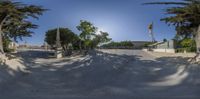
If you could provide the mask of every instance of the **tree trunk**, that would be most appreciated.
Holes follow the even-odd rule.
[[[3,55],[4,53],[3,44],[3,40],[2,36],[3,32],[2,30],[2,26],[0,24],[0,51]]]
[[[196,50],[197,54],[195,58],[198,63],[200,60],[200,24],[199,26],[195,36],[195,39],[197,51]]]
[[[68,50],[66,45],[63,45],[64,56],[68,56]]]
[[[66,51],[67,49],[66,45],[63,45],[63,50]]]
[[[82,50],[82,44],[81,43],[83,42],[79,42],[79,49]]]

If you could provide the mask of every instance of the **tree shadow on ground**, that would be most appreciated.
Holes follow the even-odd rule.
[[[29,68],[30,74],[28,74],[15,80],[15,85],[11,86],[10,85],[3,88],[4,92],[2,96],[8,95],[28,98],[32,97],[46,99],[50,99],[50,97],[56,98],[62,96],[62,99],[103,99],[101,98],[110,99],[132,99],[138,97],[140,98],[145,97],[150,97],[154,99],[158,97],[168,97],[171,99],[198,99],[200,95],[198,95],[199,91],[200,80],[199,69],[200,69],[198,65],[192,65],[187,62],[187,58],[179,57],[167,57],[155,58],[144,60],[142,55],[122,55],[106,53],[98,51],[90,51],[89,55],[83,56],[77,60],[76,57],[59,60],[53,59],[47,59],[49,54],[45,52],[31,51],[33,52],[24,52],[18,53],[23,60],[25,65]],[[36,62],[37,58],[45,60],[42,62]],[[17,93],[16,90],[10,90],[14,87],[15,89],[19,89]]]

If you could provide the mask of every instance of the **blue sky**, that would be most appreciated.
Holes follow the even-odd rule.
[[[91,22],[97,27],[101,30],[109,33],[110,37],[115,41],[131,40],[136,41],[151,40],[148,33],[148,25],[152,22],[154,22],[154,33],[156,40],[163,40],[163,38],[171,39],[175,36],[175,31],[173,26],[169,27],[166,23],[160,21],[160,18],[166,17],[164,11],[165,6],[156,5],[145,6],[141,3],[147,2],[154,1],[152,0],[14,0],[16,1],[20,1],[26,4],[34,4],[43,6],[45,8],[50,10],[46,12],[41,16],[39,20],[32,20],[35,24],[40,25],[38,29],[32,30],[35,32],[31,38],[25,38],[24,40],[28,42],[29,44],[40,45],[44,43],[45,33],[48,29],[59,27],[67,27],[77,34],[81,33],[75,28],[80,22],[80,20],[86,20]],[[25,41],[20,41],[21,44]]]

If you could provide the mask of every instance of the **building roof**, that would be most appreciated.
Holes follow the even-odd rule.
[[[156,43],[148,45],[148,46],[152,47],[150,46],[154,46],[165,43],[163,42],[156,42]]]

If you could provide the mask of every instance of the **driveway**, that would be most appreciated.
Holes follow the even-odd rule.
[[[97,52],[91,51],[89,55],[83,56],[79,55],[61,59],[56,59],[49,57],[49,52],[39,51],[23,51],[18,53],[17,55],[22,58],[29,72],[23,73],[18,77],[4,84],[0,85],[0,98],[3,99],[200,99],[200,69],[198,65],[192,65],[186,62],[187,58],[179,57],[156,57],[140,50],[102,50]]]

